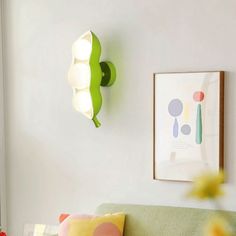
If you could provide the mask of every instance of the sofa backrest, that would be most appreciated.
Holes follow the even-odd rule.
[[[102,214],[119,212],[123,212],[127,215],[126,219],[124,236],[202,236],[204,226],[209,218],[215,214],[219,213],[218,211],[210,210],[178,207],[156,206],[134,205],[110,204],[102,204],[97,208],[96,213],[98,214]],[[230,214],[236,223],[236,212],[227,212],[227,214]]]

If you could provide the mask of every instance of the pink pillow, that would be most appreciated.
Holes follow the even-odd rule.
[[[89,215],[73,214],[75,215],[70,215],[64,219],[61,223],[59,227],[59,231],[58,236],[68,236],[69,228],[69,224],[71,220],[78,219],[90,219],[94,217],[90,215]]]

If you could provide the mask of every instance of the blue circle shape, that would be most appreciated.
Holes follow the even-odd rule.
[[[189,135],[191,132],[191,128],[188,124],[184,124],[181,128],[181,130],[182,134],[187,135]]]
[[[181,100],[179,99],[172,99],[169,104],[168,107],[169,114],[174,117],[176,117],[180,115],[182,113],[183,109],[183,104]]]

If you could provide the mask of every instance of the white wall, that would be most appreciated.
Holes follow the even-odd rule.
[[[145,1],[129,0],[17,0],[6,0],[5,4],[6,26],[5,42],[7,101],[6,111],[7,119],[7,168],[8,222],[10,236],[22,235],[23,224],[27,222],[56,223],[60,212],[92,212],[101,202],[114,202],[171,205],[199,207],[212,207],[209,205],[184,199],[185,192],[190,185],[186,183],[160,182],[152,180],[152,73],[159,71],[174,71],[223,70],[227,71],[225,124],[226,132],[226,167],[230,182],[226,186],[228,194],[224,201],[225,208],[236,210],[236,174],[235,169],[236,141],[236,95],[235,91],[236,85],[236,0],[149,0]],[[74,110],[71,105],[71,90],[66,80],[66,76],[71,59],[71,43],[87,29],[91,29],[98,35],[103,47],[103,58],[112,60],[117,68],[117,83],[111,88],[102,90],[104,97],[104,103],[99,116],[103,125],[96,130],[92,123]]]

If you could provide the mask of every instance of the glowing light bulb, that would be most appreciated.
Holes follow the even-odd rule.
[[[93,117],[93,109],[91,96],[89,90],[83,90],[81,91],[77,91],[75,95],[74,93],[73,100],[73,105],[76,110],[82,113],[88,117],[90,119],[94,118]]]
[[[79,64],[72,64],[69,70],[68,74],[68,78],[70,85],[74,88],[81,89],[88,88],[90,84],[91,76],[90,66],[87,64],[77,63]]]
[[[75,58],[79,60],[89,60],[91,54],[92,48],[92,43],[86,39],[81,39],[77,40],[74,44],[72,48],[72,52]]]

